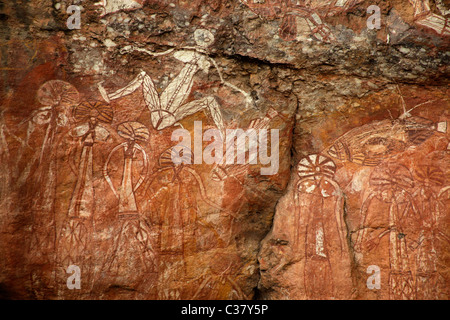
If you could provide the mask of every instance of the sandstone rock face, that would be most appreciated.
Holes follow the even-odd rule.
[[[108,0],[93,2],[39,0],[25,3],[13,2],[0,4],[0,73],[0,296],[18,299],[449,299],[450,182],[449,10],[443,0],[343,1],[237,0],[225,1]]]

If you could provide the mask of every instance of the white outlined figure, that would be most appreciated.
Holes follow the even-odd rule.
[[[93,164],[94,145],[102,141],[107,140],[110,134],[108,130],[100,125],[103,123],[112,123],[113,111],[111,107],[101,102],[84,102],[74,108],[72,116],[80,124],[72,130],[72,136],[81,139],[81,152],[77,152],[75,147],[69,151],[69,158],[75,158],[75,155],[79,155],[79,159],[77,169],[74,163],[72,170],[76,176],[76,181],[68,209],[68,216],[60,232],[57,244],[57,259],[58,267],[63,268],[68,265],[75,264],[81,266],[86,281],[85,290],[90,290],[92,287],[91,276],[92,256],[93,248],[92,248],[94,228],[93,224],[95,205],[95,194],[93,177],[94,173]]]
[[[445,282],[442,278],[437,269],[438,260],[439,242],[444,243],[448,241],[447,235],[439,228],[444,218],[445,205],[441,200],[439,196],[445,188],[442,188],[446,179],[443,171],[437,166],[432,164],[417,166],[414,172],[415,178],[418,183],[418,187],[414,192],[413,196],[416,201],[418,210],[420,214],[418,241],[409,247],[415,250],[416,277],[415,282],[416,298],[420,300],[435,300],[440,298],[439,293],[444,291]]]
[[[405,219],[411,219],[411,212],[416,213],[414,202],[408,190],[414,186],[414,181],[408,169],[404,166],[388,162],[377,167],[372,173],[369,181],[370,187],[370,191],[367,197],[363,202],[361,209],[361,217],[360,232],[355,244],[355,249],[361,252],[363,247],[369,251],[378,246],[379,242],[383,236],[389,235],[389,260],[390,264],[389,279],[389,297],[394,300],[401,299],[414,299],[414,283],[408,254],[408,250],[405,227]],[[368,239],[366,221],[371,208],[376,208],[376,200],[389,205],[388,226],[383,232]]]
[[[435,134],[447,133],[447,124],[445,121],[436,123],[427,119],[409,115],[410,109],[396,120],[386,120],[376,121],[354,128],[347,132],[339,138],[329,147],[323,152],[335,159],[352,162],[359,165],[366,166],[377,166],[385,160],[394,155],[402,152],[411,146],[418,146]]]
[[[144,217],[140,215],[135,192],[141,187],[147,176],[149,163],[147,154],[144,149],[139,143],[148,142],[150,134],[146,126],[135,121],[121,123],[117,128],[118,135],[126,140],[112,149],[103,167],[103,174],[108,184],[118,200],[118,219],[114,222],[113,229],[112,244],[103,263],[102,271],[105,271],[106,279],[113,278],[115,282],[125,286],[130,286],[130,283],[135,283],[138,296],[140,286],[147,289],[152,287],[152,275],[156,274],[157,258],[154,250],[152,229]],[[122,172],[120,185],[115,187],[110,176],[109,166],[115,165],[120,169],[123,162],[123,168],[117,171]],[[121,163],[119,151],[121,149],[124,157]],[[99,279],[103,280],[103,273]]]
[[[52,80],[43,84],[39,89],[37,93],[37,99],[44,107],[39,108],[35,113],[33,119],[35,123],[40,125],[47,124],[47,127],[39,158],[39,163],[42,162],[44,155],[48,155],[47,150],[53,144],[55,132],[57,127],[65,126],[68,121],[66,114],[67,113],[63,110],[76,104],[79,99],[79,94],[75,87],[68,83],[60,80]]]
[[[148,157],[146,152],[137,142],[146,142],[149,138],[150,135],[148,129],[142,123],[130,121],[120,124],[117,129],[118,134],[127,141],[115,147],[110,153],[104,165],[103,173],[106,180],[113,192],[119,200],[119,218],[124,218],[129,215],[134,216],[138,216],[138,209],[135,197],[135,191],[141,186],[147,175],[148,169]],[[108,165],[113,154],[120,149],[123,149],[124,155],[124,165],[122,178],[120,186],[116,189],[114,186],[108,173]],[[136,157],[137,150],[141,153],[143,158],[143,169],[137,182],[133,186],[133,161]]]
[[[29,263],[34,264],[46,264],[54,262],[56,232],[55,209],[56,188],[58,172],[57,165],[60,139],[67,133],[68,118],[67,116],[69,108],[78,103],[79,94],[75,87],[68,83],[60,80],[51,80],[46,82],[38,89],[36,98],[43,106],[33,113],[32,120],[34,124],[46,126],[44,138],[40,149],[29,163],[27,171],[36,165],[36,170],[32,174],[31,181],[36,187],[32,205],[32,226],[29,245]],[[48,286],[52,275],[42,269],[34,268],[31,274],[32,287]]]
[[[113,116],[113,111],[111,107],[100,102],[86,102],[81,104],[74,109],[73,116],[77,121],[82,123],[73,130],[73,135],[80,137],[83,145],[79,163],[78,170],[74,171],[77,176],[77,180],[69,207],[68,213],[69,217],[75,217],[88,218],[92,216],[94,205],[94,191],[92,178],[93,172],[93,146],[98,141],[104,141],[109,137],[109,133],[107,129],[101,126],[101,122],[111,124]]]
[[[153,173],[146,183],[146,192],[149,197],[148,204],[154,207],[157,202],[160,207],[160,212],[161,216],[153,220],[162,222],[161,243],[161,250],[169,252],[182,252],[185,224],[193,224],[196,220],[201,220],[191,208],[197,208],[195,194],[191,191],[194,186],[198,187],[201,201],[212,207],[228,214],[233,214],[222,208],[208,197],[202,178],[190,165],[185,165],[184,163],[174,164],[172,160],[172,154],[177,151],[175,145],[164,151],[159,158],[159,169]],[[151,192],[153,183],[158,181],[162,177],[171,177],[163,180],[167,183],[164,186],[156,185],[158,189],[154,192]],[[190,149],[185,148],[180,158],[187,160],[192,160],[192,153]],[[187,202],[191,205],[182,205],[177,202]],[[174,202],[167,201],[166,197],[173,198]],[[215,232],[220,242],[224,242],[219,235]],[[188,213],[184,212],[184,207],[190,208]],[[201,221],[205,226],[210,227],[208,223]],[[190,183],[188,188],[187,179]]]
[[[234,155],[234,159],[231,164],[226,164],[226,160],[225,156],[220,163],[214,165],[211,176],[212,180],[216,181],[220,181],[230,177],[236,180],[240,185],[244,184],[239,180],[248,173],[250,164],[255,164],[258,156],[256,150],[250,150],[253,152],[249,152],[251,141],[250,143],[246,141],[248,139],[240,139],[238,138],[236,143],[227,144],[227,148],[225,151],[225,155],[229,153]],[[268,129],[271,120],[278,116],[283,117],[274,108],[270,108],[264,118],[257,118],[252,120],[249,125],[247,131],[253,129],[257,132],[262,129]],[[240,164],[238,160],[238,155],[241,149],[245,155],[246,160],[244,164]],[[232,148],[230,153],[228,148]],[[250,136],[248,140],[252,140]],[[236,152],[233,150],[239,150]]]
[[[101,83],[99,85],[100,92],[105,101],[108,101],[120,98],[130,94],[142,86],[145,102],[151,114],[151,121],[154,128],[160,130],[176,124],[181,120],[188,116],[200,111],[209,110],[215,124],[222,134],[224,133],[224,126],[221,112],[217,101],[211,96],[185,103],[192,89],[194,75],[200,70],[208,74],[211,63],[219,74],[222,83],[242,93],[246,98],[247,103],[252,101],[249,95],[242,90],[224,80],[217,64],[213,59],[209,57],[206,48],[212,44],[214,40],[214,36],[210,31],[202,29],[197,29],[194,33],[194,37],[197,47],[185,47],[174,53],[174,57],[185,64],[183,68],[180,72],[164,90],[161,94],[158,93],[152,79],[145,71],[141,71],[141,73],[125,87],[111,94],[107,94]],[[160,53],[154,53],[144,49],[131,47],[126,51],[140,51],[155,56],[165,55],[170,53],[175,50],[173,49]]]
[[[190,297],[192,293],[185,291],[186,286],[183,279],[187,276],[185,257],[197,246],[199,227],[209,231],[219,247],[226,247],[232,238],[227,232],[228,226],[221,226],[226,232],[220,231],[203,217],[199,206],[200,200],[209,206],[220,211],[224,211],[219,205],[215,203],[208,197],[202,178],[191,165],[193,156],[191,150],[187,147],[182,149],[183,154],[175,145],[160,153],[158,167],[146,181],[144,198],[148,201],[142,209],[151,220],[152,226],[158,229],[158,257],[159,261],[158,274],[158,287],[157,294],[159,299],[182,299]],[[175,163],[171,160],[173,153],[177,153],[182,161]]]
[[[307,298],[311,299],[320,298],[328,299],[337,297],[340,293],[334,284],[337,273],[349,267],[348,248],[346,240],[346,231],[343,219],[343,194],[338,184],[333,179],[336,167],[333,161],[328,157],[318,154],[312,154],[300,160],[297,166],[297,172],[299,179],[295,187],[294,198],[296,210],[295,221],[294,245],[297,250],[305,253],[304,264],[304,282]],[[300,248],[298,243],[304,243],[304,248]],[[304,236],[304,241],[299,238]]]

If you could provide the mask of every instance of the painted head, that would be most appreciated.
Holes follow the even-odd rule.
[[[205,29],[196,29],[194,33],[194,39],[197,45],[198,46],[202,48],[206,48],[210,46],[214,41],[214,35],[209,31]]]

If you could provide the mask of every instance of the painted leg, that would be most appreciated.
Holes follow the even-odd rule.
[[[98,88],[104,100],[109,103],[112,99],[113,100],[123,97],[132,93],[138,89],[143,83],[146,77],[150,78],[146,73],[145,71],[141,71],[139,75],[134,79],[126,86],[122,88],[111,94],[108,94],[104,88],[102,84],[103,82],[98,83]]]
[[[309,26],[314,37],[319,40],[328,43],[336,40],[335,36],[332,33],[330,29],[327,25],[323,23],[319,16],[315,13],[312,13],[306,18],[305,19]]]

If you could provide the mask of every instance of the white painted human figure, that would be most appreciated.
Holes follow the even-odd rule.
[[[416,202],[421,219],[417,219],[419,230],[418,239],[408,247],[415,251],[416,276],[415,283],[416,298],[419,300],[436,300],[440,299],[439,293],[444,291],[445,281],[438,271],[439,259],[439,249],[444,243],[448,243],[449,239],[441,228],[442,222],[446,217],[445,194],[449,187],[442,188],[445,182],[445,174],[439,167],[431,163],[416,167],[415,173],[418,186],[413,195]]]
[[[78,170],[77,180],[69,207],[68,213],[69,217],[89,218],[92,216],[94,204],[93,171],[93,147],[95,142],[107,140],[110,134],[107,129],[98,124],[98,119],[93,114],[90,118],[88,123],[81,124],[74,129],[72,134],[76,137],[81,137],[83,143]]]
[[[99,85],[99,90],[103,98],[108,101],[120,98],[130,94],[142,86],[145,102],[151,114],[151,121],[154,128],[158,130],[164,129],[170,126],[179,124],[178,122],[186,117],[199,111],[209,110],[213,120],[217,127],[223,134],[224,130],[223,118],[217,101],[212,97],[206,97],[186,103],[186,101],[192,89],[194,75],[200,70],[207,74],[212,64],[218,72],[222,83],[241,93],[245,96],[247,104],[251,103],[252,99],[247,93],[224,80],[216,62],[208,56],[206,48],[212,44],[214,40],[214,36],[210,31],[202,29],[197,29],[194,33],[194,37],[197,47],[185,47],[174,53],[174,57],[185,64],[183,68],[180,72],[164,90],[161,94],[158,93],[152,79],[145,71],[141,71],[139,75],[126,86],[111,94],[107,94],[101,83]],[[175,51],[173,49],[160,53],[154,53],[142,48],[128,47],[126,51],[140,51],[155,56],[165,55]]]
[[[138,122],[126,122],[118,126],[118,134],[128,140],[127,141],[115,147],[110,153],[104,166],[103,173],[106,180],[113,192],[119,200],[119,209],[118,207],[119,218],[124,218],[128,216],[138,216],[138,209],[135,197],[135,191],[139,188],[146,177],[148,168],[148,157],[146,151],[136,142],[141,141],[146,141],[149,137],[149,133],[147,128]],[[108,173],[108,165],[113,154],[120,149],[123,149],[124,155],[124,165],[122,178],[120,186],[116,190]],[[133,179],[132,175],[133,169],[133,160],[135,159],[137,150],[142,153],[143,165],[143,170],[137,182],[133,185]]]
[[[18,178],[25,182],[29,174],[31,184],[35,189],[33,196],[31,210],[31,218],[33,222],[28,243],[28,260],[33,265],[53,263],[55,248],[56,226],[55,213],[56,187],[58,175],[58,157],[60,150],[59,145],[68,130],[68,120],[67,116],[69,108],[78,102],[79,94],[75,87],[68,83],[60,80],[51,80],[44,83],[38,90],[36,96],[37,101],[43,106],[36,110],[32,115],[32,126],[29,126],[26,139],[27,143],[35,125],[45,127],[45,133],[40,150],[36,152],[24,170],[24,175]],[[32,289],[50,285],[54,275],[53,271],[34,268],[30,275]]]
[[[315,299],[322,297],[336,298],[345,293],[337,287],[336,279],[340,277],[349,277],[350,263],[347,244],[345,237],[345,224],[343,220],[343,194],[338,184],[333,179],[336,167],[333,161],[329,158],[319,154],[312,154],[300,160],[297,169],[297,173],[300,178],[296,185],[294,196],[296,210],[295,215],[294,248],[300,252],[304,252],[304,282],[306,298]]]
[[[363,202],[361,210],[361,217],[360,232],[355,244],[355,249],[361,253],[364,247],[369,251],[377,247],[384,236],[388,236],[389,240],[389,298],[393,300],[402,299],[410,300],[414,298],[414,284],[409,256],[409,249],[406,237],[405,219],[412,219],[417,218],[418,214],[411,196],[407,190],[414,186],[414,181],[408,169],[404,166],[393,163],[387,163],[376,168],[372,173],[369,181],[371,189],[367,197]],[[377,210],[380,203],[386,203],[389,207],[387,221],[388,225],[385,230],[369,238],[367,228],[368,217],[375,207]]]

